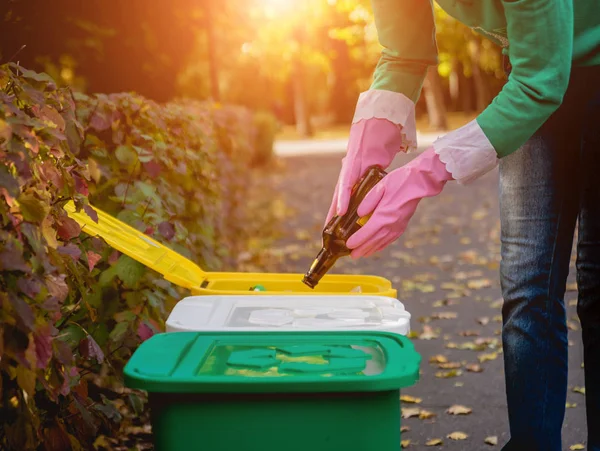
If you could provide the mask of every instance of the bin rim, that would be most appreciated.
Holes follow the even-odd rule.
[[[419,369],[422,357],[417,353],[411,340],[401,335],[383,331],[321,332],[297,332],[235,332],[231,333],[205,332],[179,332],[158,334],[143,343],[133,355],[124,369],[124,378],[126,386],[152,393],[224,394],[311,393],[347,393],[378,392],[398,390],[414,385],[420,378]],[[294,339],[309,340],[324,340],[328,344],[345,344],[351,339],[357,344],[375,343],[381,346],[385,355],[385,370],[379,374],[371,375],[334,375],[330,377],[293,376],[288,377],[216,376],[203,377],[196,374],[185,374],[181,367],[198,370],[207,358],[205,352],[211,347],[205,343],[211,340],[222,345],[256,344],[262,346],[277,346],[278,338],[295,344]],[[182,349],[173,359],[173,368],[163,374],[141,374],[140,368],[149,363],[155,364],[155,353],[152,348],[160,344],[167,336],[170,342],[169,352],[174,353],[176,347],[172,343],[179,341]],[[198,349],[201,349],[204,360],[198,361]],[[203,339],[204,343],[197,344]]]

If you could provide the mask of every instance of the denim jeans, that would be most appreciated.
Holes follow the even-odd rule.
[[[507,451],[560,451],[567,390],[567,331],[564,298],[575,228],[578,223],[577,261],[576,266],[579,292],[577,312],[581,322],[583,337],[589,451],[600,451],[600,67],[573,70],[569,88],[560,108],[523,147],[500,161],[501,261],[501,284],[504,298],[503,313],[503,341],[507,399],[511,439],[503,449]]]

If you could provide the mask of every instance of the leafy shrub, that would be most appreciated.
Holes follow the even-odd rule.
[[[57,88],[51,77],[11,65],[0,66],[0,419],[0,449],[90,450],[129,425],[143,410],[143,398],[121,387],[121,371],[137,344],[163,328],[163,321],[175,301],[186,294],[132,259],[109,248],[102,240],[82,234],[79,226],[66,215],[62,207],[70,198],[93,219],[96,215],[90,204],[97,205],[212,270],[233,265],[246,237],[244,222],[252,218],[244,209],[244,197],[251,179],[247,168],[252,156],[252,138],[256,132],[249,111],[189,102],[160,105],[133,94],[84,96]]]

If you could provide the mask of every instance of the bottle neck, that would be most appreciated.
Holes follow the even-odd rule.
[[[331,268],[340,256],[339,254],[334,254],[328,249],[324,247],[319,253],[308,271],[304,277],[303,282],[311,288],[313,288],[319,283],[322,278]]]

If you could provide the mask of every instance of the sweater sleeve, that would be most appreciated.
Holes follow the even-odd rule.
[[[490,105],[478,116],[477,122],[496,151],[499,157],[503,157],[515,151],[533,135],[561,104],[568,85],[571,68],[573,41],[573,0],[503,0],[509,43],[509,54],[512,70],[507,83]]]
[[[428,67],[437,64],[437,49],[435,35],[434,15],[431,0],[371,0],[379,41],[383,48],[381,55],[375,70],[374,77],[371,89],[391,91],[402,94],[415,103],[419,98],[424,80]]]

